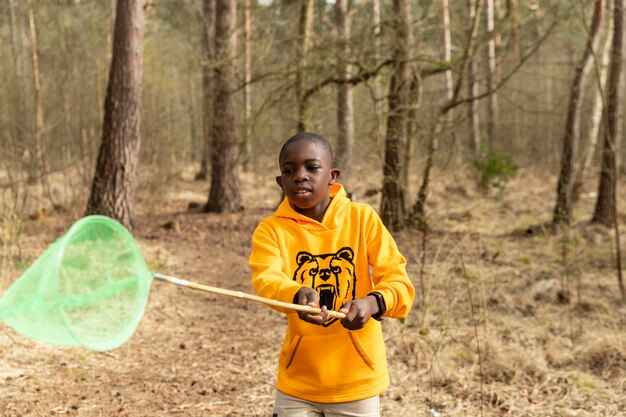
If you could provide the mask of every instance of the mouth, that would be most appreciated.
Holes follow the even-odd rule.
[[[320,297],[319,306],[326,306],[330,310],[334,310],[335,301],[337,296],[335,286],[328,284],[321,284],[315,288],[318,293]]]
[[[295,198],[306,198],[312,194],[312,190],[308,189],[301,188],[293,191],[292,194]]]

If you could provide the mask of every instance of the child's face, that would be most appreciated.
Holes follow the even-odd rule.
[[[280,185],[289,201],[295,206],[297,211],[308,217],[321,221],[330,202],[329,185],[333,183],[340,173],[338,169],[333,169],[330,157],[321,147],[310,141],[302,140],[288,145],[284,150],[279,162],[281,175],[276,177],[276,181]]]

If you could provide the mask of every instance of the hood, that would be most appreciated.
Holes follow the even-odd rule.
[[[347,212],[347,208],[350,201],[342,185],[337,183],[329,185],[329,193],[331,201],[325,213],[321,223],[315,220],[296,212],[286,196],[274,214],[275,217],[292,219],[298,223],[303,227],[312,230],[331,230],[336,228],[342,224]]]

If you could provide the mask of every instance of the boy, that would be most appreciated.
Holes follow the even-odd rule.
[[[314,314],[281,310],[288,315],[288,329],[280,354],[274,416],[379,416],[379,395],[389,384],[384,343],[380,321],[382,317],[406,317],[414,298],[414,289],[406,274],[404,257],[400,254],[393,239],[371,206],[350,202],[341,184],[335,183],[341,172],[333,166],[332,150],[325,138],[305,131],[286,140],[279,154],[280,174],[276,179],[286,197],[273,216],[264,219],[254,232],[250,260],[253,286],[259,296],[321,308],[321,313]],[[345,319],[329,319],[328,310],[338,310],[346,314]]]

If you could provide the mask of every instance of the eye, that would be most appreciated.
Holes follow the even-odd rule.
[[[321,168],[322,167],[315,165],[311,165],[313,166],[308,166],[307,169],[311,172],[316,172],[320,170]]]
[[[311,275],[313,276],[317,275],[318,271],[318,269],[311,269],[310,272]]]
[[[339,266],[334,266],[331,268],[333,273],[336,274],[342,273],[341,272],[341,267]]]
[[[286,175],[290,175],[294,173],[295,170],[292,168],[285,168],[287,169],[283,169],[282,174]]]

